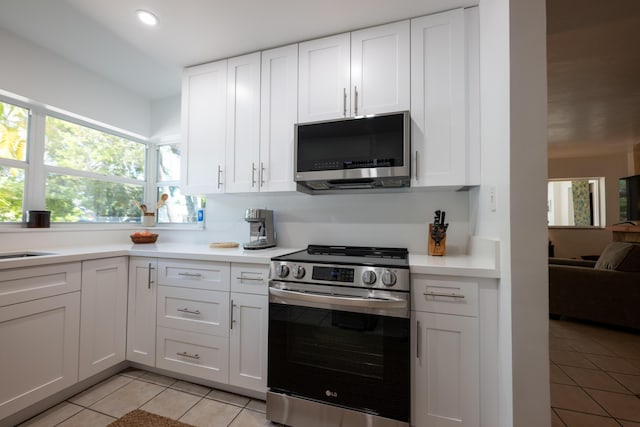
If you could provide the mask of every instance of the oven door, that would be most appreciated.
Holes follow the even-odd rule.
[[[271,391],[327,403],[409,423],[410,409],[410,369],[409,318],[378,314],[375,309],[360,307],[366,298],[360,295],[344,296],[345,305],[333,295],[277,289],[272,282],[270,290],[269,325],[268,387]],[[402,304],[399,299],[388,299],[377,296],[370,298],[375,305],[383,306],[386,299],[392,307]],[[405,302],[408,308],[408,294]]]

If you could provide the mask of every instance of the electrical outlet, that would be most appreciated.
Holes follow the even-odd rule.
[[[490,208],[492,212],[496,212],[497,207],[496,198],[496,188],[495,186],[491,186],[489,190],[489,196]]]

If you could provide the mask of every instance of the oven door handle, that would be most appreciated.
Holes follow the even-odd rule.
[[[346,296],[325,295],[307,292],[301,292],[279,289],[271,287],[269,290],[270,294],[278,297],[285,301],[287,300],[296,301],[303,301],[317,303],[329,304],[335,306],[356,307],[382,309],[385,308],[407,308],[408,302],[404,299],[387,298],[383,299]]]

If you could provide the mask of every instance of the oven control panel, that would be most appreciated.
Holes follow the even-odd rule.
[[[371,266],[352,266],[304,263],[298,263],[290,261],[271,261],[270,279],[302,283],[338,285],[404,291],[410,291],[409,268],[402,268]]]

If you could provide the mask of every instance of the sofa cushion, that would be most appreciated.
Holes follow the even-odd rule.
[[[626,242],[612,242],[607,245],[596,263],[595,268],[598,269],[623,271],[632,272],[640,272],[640,245]]]

